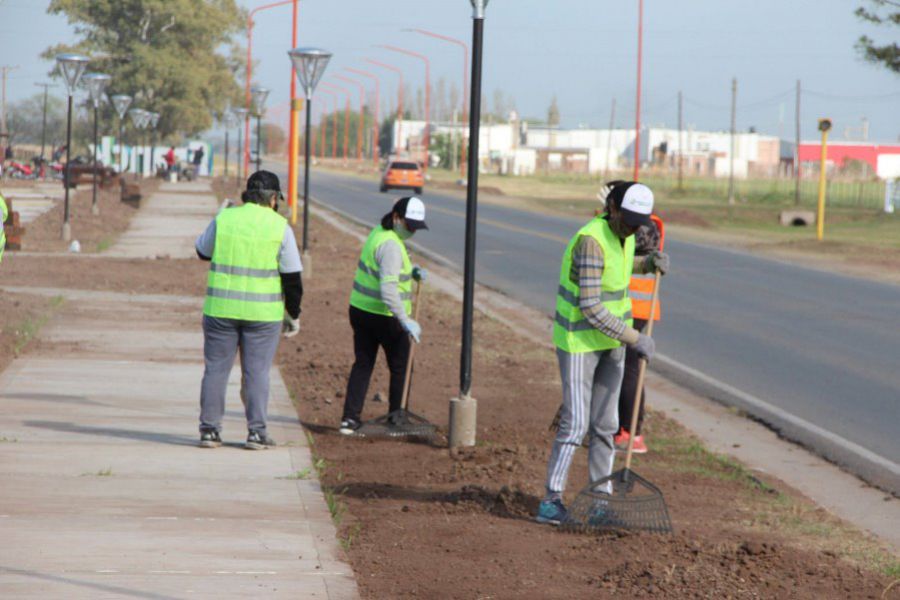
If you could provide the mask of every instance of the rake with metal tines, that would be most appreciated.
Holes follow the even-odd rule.
[[[407,362],[401,408],[381,417],[363,423],[356,433],[359,437],[408,439],[413,438],[430,439],[436,434],[436,426],[423,417],[408,410],[409,397],[411,386],[411,377],[417,343],[412,343]],[[422,282],[417,280],[414,301],[413,320],[417,321],[421,302]]]
[[[654,485],[630,469],[637,422],[640,411],[647,360],[643,357],[640,361],[636,392],[635,407],[632,413],[630,431],[624,467],[608,476],[590,484],[581,490],[569,508],[567,519],[561,524],[561,528],[567,531],[592,533],[607,530],[644,530],[660,533],[672,533],[672,526],[667,507],[661,491]],[[657,271],[655,280],[646,334],[651,337],[658,298],[660,275]]]

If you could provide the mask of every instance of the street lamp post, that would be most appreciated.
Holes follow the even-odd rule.
[[[394,52],[403,54],[417,58],[425,63],[425,118],[426,124],[424,136],[425,152],[425,159],[423,162],[423,170],[427,172],[429,166],[430,140],[430,60],[423,54],[390,45],[380,45],[381,48]]]
[[[403,102],[403,71],[398,67],[372,59],[366,59],[366,62],[392,71],[398,74],[399,79],[398,90],[398,109],[396,118],[398,123],[397,130],[397,139],[402,139]],[[394,139],[394,149],[398,148],[396,141]]]
[[[380,81],[378,77],[370,72],[349,67],[344,70],[369,78],[373,80],[375,84],[374,113],[373,111],[374,121],[373,146],[373,161],[377,169],[379,162],[379,137],[380,99]]]
[[[489,0],[470,0],[473,8],[473,53],[471,81],[467,194],[464,269],[462,343],[460,365],[460,391],[458,397],[451,399],[449,414],[449,447],[474,446],[476,439],[477,402],[471,395],[472,344],[473,332],[475,268],[478,178],[479,130],[481,111],[482,56],[485,10]]]
[[[123,137],[124,123],[125,116],[132,101],[132,97],[128,95],[118,94],[111,97],[112,102],[119,119],[119,134],[118,138],[119,152],[119,173],[120,177],[124,177],[124,141]]]
[[[325,71],[333,53],[322,49],[306,47],[292,49],[288,54],[292,62],[300,84],[304,91],[306,102],[306,117],[304,139],[305,148],[304,165],[304,194],[302,247],[304,262],[308,270],[310,263],[308,249],[309,181],[310,151],[311,101],[316,87]],[[296,202],[292,207],[291,223],[296,223]]]
[[[99,108],[107,87],[111,79],[109,75],[98,73],[89,73],[83,76],[82,80],[88,88],[93,106],[94,119],[93,138],[94,145],[92,167],[93,165],[92,199],[91,211],[93,215],[99,215],[99,208],[97,200],[97,156],[99,148],[98,135],[98,118]]]
[[[86,56],[70,53],[56,55],[57,64],[66,84],[68,100],[67,113],[67,134],[65,175],[64,179],[65,185],[64,216],[62,232],[62,239],[68,242],[71,238],[71,229],[69,221],[70,211],[69,207],[71,182],[70,177],[71,138],[73,103],[73,95],[90,59]]]
[[[253,99],[253,106],[255,110],[256,124],[256,169],[258,172],[261,168],[261,117],[264,110],[264,105],[271,90],[261,87],[254,87],[251,91]]]
[[[227,181],[229,164],[228,165],[229,151],[229,130],[237,125],[237,119],[232,110],[229,107],[224,113],[225,128],[224,151],[224,176]]]
[[[138,144],[142,144],[142,136],[140,131],[144,129],[146,125],[146,117],[147,111],[139,108],[133,108],[128,111],[128,114],[136,131],[138,132],[137,136]],[[134,180],[137,180],[143,177],[143,157],[140,166],[136,165]],[[144,152],[140,148],[139,153]],[[137,160],[137,156],[135,156],[135,160]]]
[[[155,177],[157,172],[155,168],[155,148],[157,141],[157,126],[160,118],[160,114],[156,112],[149,112],[149,126],[152,130],[150,144],[150,161],[151,177]]]
[[[248,111],[246,108],[239,107],[232,110],[238,122],[238,160],[236,169],[237,173],[237,184],[239,190],[242,182],[242,164],[245,171],[247,165],[244,165],[243,140],[243,128]]]

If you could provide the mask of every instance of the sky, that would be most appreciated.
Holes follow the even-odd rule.
[[[817,118],[826,116],[834,119],[833,140],[859,135],[863,118],[869,119],[869,140],[888,142],[900,141],[900,76],[859,59],[853,44],[865,32],[878,41],[897,40],[898,30],[864,24],[852,14],[858,2],[850,0],[644,0],[643,124],[676,127],[678,91],[684,94],[684,125],[705,130],[729,129],[732,78],[737,78],[737,130],[750,129],[794,139],[795,81],[802,80],[802,138],[815,139]],[[491,0],[486,12],[483,91],[490,105],[496,89],[514,98],[517,111],[524,117],[545,118],[552,98],[557,97],[563,127],[608,127],[613,98],[616,102],[615,124],[619,127],[634,127],[637,51],[637,0]],[[335,53],[324,80],[332,80],[347,67],[369,70],[365,57],[400,66],[414,88],[422,85],[424,70],[421,62],[376,47],[388,43],[428,55],[432,65],[432,86],[441,76],[462,86],[462,49],[403,29],[422,28],[470,42],[472,33],[471,6],[467,0],[301,0],[299,45],[323,47]],[[63,17],[47,15],[45,0],[0,0],[0,63],[21,66],[8,77],[8,103],[37,93],[36,82],[45,81],[51,65],[38,57],[42,50],[54,43],[73,39],[74,33]],[[258,63],[254,82],[272,89],[269,107],[286,103],[289,94],[290,4],[256,13],[253,52]],[[384,88],[396,89],[395,75],[375,67]],[[239,0],[240,5],[250,10],[273,0]]]

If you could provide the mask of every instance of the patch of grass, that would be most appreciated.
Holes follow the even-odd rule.
[[[758,478],[741,463],[732,457],[712,452],[704,447],[700,442],[694,439],[682,436],[659,436],[654,439],[654,445],[674,462],[670,467],[677,471],[685,473],[693,473],[705,477],[729,481],[736,481],[745,485],[747,489],[768,492],[774,495],[779,495],[776,490]]]
[[[333,522],[337,526],[339,526],[346,511],[346,505],[341,499],[342,493],[329,486],[322,490]]]
[[[94,473],[87,472],[82,474],[82,476],[109,477],[113,475],[112,467],[108,467],[105,469],[101,469]]]
[[[352,545],[353,541],[357,538],[361,529],[361,524],[356,522],[352,527],[348,529],[346,536],[339,538],[339,543],[342,548],[345,552],[349,550]]]
[[[306,468],[299,470],[294,473],[287,476],[277,477],[277,479],[288,480],[305,480],[309,479],[312,473],[312,467],[306,467]]]
[[[49,302],[49,311],[35,317],[29,317],[23,320],[14,330],[15,339],[13,345],[13,353],[17,358],[30,341],[34,339],[50,318],[55,310],[63,303],[64,299],[60,294],[52,298]]]
[[[112,239],[105,237],[98,242],[96,246],[96,252],[100,253],[104,251],[109,248],[112,244]]]
[[[0,443],[15,443],[19,442],[17,438],[11,438],[4,436],[0,438]]]

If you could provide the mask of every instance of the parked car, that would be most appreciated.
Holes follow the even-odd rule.
[[[393,160],[389,162],[381,180],[380,189],[382,193],[392,189],[412,189],[415,194],[422,194],[425,180],[423,172],[418,163],[407,160]]]

